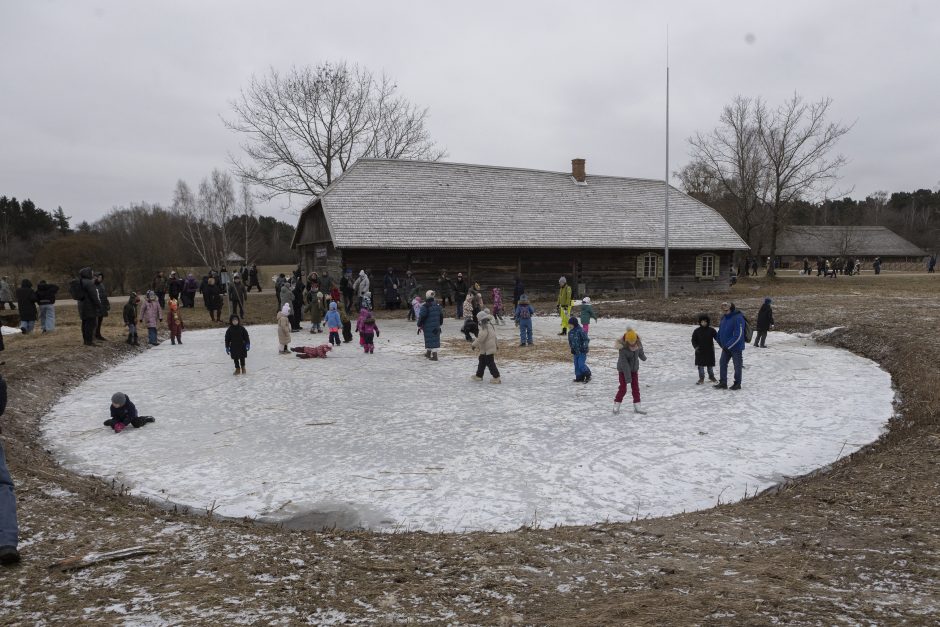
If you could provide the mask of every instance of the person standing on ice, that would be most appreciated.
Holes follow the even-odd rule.
[[[129,295],[128,301],[124,306],[122,312],[123,316],[123,320],[128,329],[127,344],[135,346],[139,346],[137,335],[138,307],[140,300],[136,292],[132,291]]]
[[[492,287],[493,307],[492,314],[495,324],[504,324],[502,315],[503,313],[503,306],[501,290],[499,287]]]
[[[376,322],[372,314],[368,313],[366,317],[360,325],[360,342],[363,346],[365,354],[374,354],[374,338],[379,336],[380,332]]]
[[[499,371],[495,363],[495,355],[497,351],[497,337],[492,317],[486,309],[476,314],[480,329],[479,336],[472,343],[471,347],[479,351],[477,373],[470,379],[478,382],[483,380],[484,371],[488,368],[492,378],[491,383],[500,384],[501,380]]]
[[[171,298],[167,301],[167,323],[170,335],[172,345],[182,344],[181,338],[181,334],[184,327],[180,305],[178,300]]]
[[[529,303],[527,295],[522,293],[514,310],[514,318],[519,329],[520,339],[519,347],[533,344],[533,339],[532,318],[534,314],[534,310]]]
[[[743,352],[746,344],[745,329],[745,320],[743,314],[735,308],[734,303],[722,302],[721,307],[723,313],[718,332],[718,342],[722,349],[722,353],[719,363],[719,381],[713,388],[737,390],[741,389],[743,365]],[[727,373],[729,360],[734,364],[734,384],[729,388],[727,384]]]
[[[234,375],[246,374],[245,363],[250,346],[250,339],[247,329],[240,322],[239,316],[231,315],[229,325],[225,335],[225,352],[233,359],[235,366]]]
[[[329,309],[326,314],[324,320],[324,325],[329,331],[329,343],[338,347],[341,343],[340,335],[339,332],[342,325],[341,317],[335,302],[329,302]]]
[[[136,406],[131,401],[127,395],[121,392],[117,392],[112,395],[110,409],[110,418],[104,421],[104,425],[112,428],[115,433],[120,433],[128,426],[132,426],[135,428],[141,428],[145,425],[156,421],[152,416],[139,416]]]
[[[629,376],[635,414],[646,414],[641,405],[638,377],[639,362],[647,360],[640,338],[634,329],[628,327],[626,331],[615,343],[615,347],[618,351],[617,367],[619,379],[619,387],[614,400],[613,414],[620,414],[621,403],[626,393],[627,376]]]
[[[18,549],[18,527],[15,494],[12,479],[7,466],[4,449],[0,442],[0,564],[8,565],[18,563],[21,559]],[[0,374],[0,417],[4,414],[7,403],[7,384]],[[0,340],[0,350],[2,350],[2,340]]]
[[[285,303],[277,314],[276,319],[278,330],[278,343],[280,348],[279,353],[284,354],[290,353],[288,346],[290,342],[291,329],[289,317],[290,315],[290,304]]]
[[[146,301],[141,309],[140,322],[146,325],[148,330],[148,344],[155,346],[159,344],[157,337],[157,330],[158,324],[162,319],[162,313],[153,291],[149,290],[146,295]]]
[[[433,290],[427,290],[426,299],[417,317],[418,334],[423,332],[426,351],[424,357],[437,362],[440,343],[441,328],[444,320],[444,311],[441,305],[436,302],[435,298],[436,294]]]
[[[586,360],[589,349],[589,337],[580,326],[577,317],[571,316],[568,321],[571,331],[567,331],[569,347],[573,356],[575,376],[574,382],[584,383],[588,383],[592,376],[591,369],[586,365]]]
[[[774,327],[773,311],[771,306],[772,302],[771,298],[766,297],[758,313],[756,324],[756,332],[754,342],[754,346],[759,347],[766,347],[766,337],[769,330]]]
[[[204,304],[210,315],[211,322],[221,322],[222,297],[214,276],[209,276],[203,289],[203,294]]]
[[[570,286],[564,276],[559,279],[559,292],[557,301],[557,305],[561,321],[561,332],[558,334],[564,336],[569,332],[569,320],[571,319],[572,291]]]
[[[358,299],[358,306],[361,308],[367,308],[371,307],[371,302],[370,281],[364,269],[361,269],[358,276],[353,285],[353,288],[357,295]]]
[[[716,382],[713,369],[715,365],[714,343],[717,337],[717,331],[710,324],[710,319],[707,314],[703,313],[698,316],[698,325],[692,335],[691,341],[695,352],[695,364],[698,370],[698,377],[697,385],[703,384],[705,379],[705,369],[711,382]]]
[[[580,309],[580,321],[585,333],[589,333],[590,322],[592,318],[596,321],[598,320],[592,306],[590,297],[583,297]]]

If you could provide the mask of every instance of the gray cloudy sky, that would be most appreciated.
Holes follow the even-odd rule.
[[[429,130],[453,161],[567,171],[572,157],[586,157],[588,173],[661,178],[664,170],[664,34],[669,23],[671,71],[671,170],[687,161],[686,137],[715,125],[722,106],[738,94],[763,97],[776,104],[797,90],[807,98],[834,97],[833,118],[856,125],[840,147],[849,160],[842,183],[860,197],[875,191],[935,187],[940,179],[940,126],[937,61],[940,57],[940,3],[839,1],[537,2],[375,2],[198,1],[126,2],[0,0],[0,194],[30,197],[46,210],[61,205],[75,220],[95,220],[113,206],[143,200],[168,204],[177,178],[195,184],[214,167],[228,167],[227,152],[237,149],[238,140],[218,119],[253,73],[328,60],[347,60],[394,76],[403,95],[430,109]],[[275,201],[258,209],[293,222],[296,210]]]

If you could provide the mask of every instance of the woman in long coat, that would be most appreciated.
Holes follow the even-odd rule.
[[[426,294],[426,301],[422,306],[418,317],[417,324],[419,332],[423,332],[426,351],[425,357],[434,361],[438,361],[437,352],[440,347],[440,341],[441,329],[444,318],[443,308],[435,300],[435,291],[429,290]]]
[[[397,277],[394,273],[394,269],[389,267],[384,278],[384,296],[385,308],[388,310],[397,309],[401,301],[399,281]]]
[[[27,279],[23,279],[21,283],[21,287],[16,290],[16,297],[20,313],[20,325],[21,331],[25,334],[30,333],[33,329],[38,318],[37,305],[38,300],[35,292],[32,287],[32,283]]]

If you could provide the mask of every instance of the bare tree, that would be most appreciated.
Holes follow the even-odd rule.
[[[238,99],[230,104],[235,117],[223,120],[227,128],[245,137],[242,148],[248,160],[230,156],[236,173],[242,179],[261,188],[260,197],[266,200],[283,195],[315,196],[360,157],[400,158],[438,160],[446,153],[436,147],[425,126],[428,110],[416,106],[397,94],[397,86],[384,75],[378,80],[366,69],[340,62],[292,69],[283,75],[272,68],[265,77],[253,77]]]
[[[242,230],[244,250],[244,263],[249,264],[251,258],[249,254],[257,229],[258,222],[254,210],[254,200],[249,186],[247,182],[243,181],[240,194],[241,204],[241,213],[240,220],[242,223]]]
[[[748,244],[752,244],[752,235],[761,222],[761,216],[768,189],[767,162],[761,144],[754,114],[759,102],[739,96],[723,109],[718,127],[706,134],[698,133],[688,140],[691,147],[692,165],[700,180],[711,181],[721,192],[723,197],[730,201],[728,209],[733,224]]]
[[[832,99],[826,98],[807,104],[800,95],[795,95],[776,109],[770,110],[762,100],[756,100],[753,115],[757,137],[769,180],[768,199],[771,226],[770,241],[770,258],[775,259],[778,234],[787,222],[788,213],[795,201],[825,195],[832,190],[838,178],[838,171],[847,161],[841,153],[832,157],[831,153],[840,139],[849,131],[850,127],[826,121]],[[773,263],[768,269],[769,276],[774,274]]]
[[[232,220],[236,214],[236,205],[234,185],[231,176],[227,173],[216,169],[200,183],[198,197],[194,196],[186,183],[181,180],[177,183],[172,206],[174,211],[183,217],[182,235],[194,252],[207,267],[216,268],[223,264],[225,256],[231,251],[229,232]]]

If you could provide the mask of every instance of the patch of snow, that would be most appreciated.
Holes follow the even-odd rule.
[[[605,319],[591,326],[591,384],[575,384],[570,363],[498,361],[504,385],[470,382],[477,360],[442,350],[440,362],[427,361],[413,322],[382,320],[375,355],[364,355],[355,342],[334,349],[328,358],[303,360],[276,352],[276,326],[252,326],[248,374],[235,377],[223,347],[224,328],[186,333],[181,347],[164,343],[89,379],[63,397],[42,421],[45,443],[71,471],[118,480],[139,495],[233,517],[249,516],[290,525],[426,531],[510,530],[525,525],[587,524],[673,514],[731,501],[832,462],[877,439],[894,408],[890,377],[874,363],[845,351],[775,331],[768,335],[768,348],[745,350],[744,390],[735,393],[697,385],[690,343],[692,326]],[[610,414],[617,383],[615,340],[629,322],[640,331],[648,357],[638,373],[646,416],[633,415],[628,391],[620,416]],[[154,414],[158,422],[117,435],[102,425],[112,392],[127,392],[142,414]],[[557,336],[557,319],[536,318],[536,343],[567,342]],[[326,334],[293,334],[295,344],[325,343]],[[497,327],[501,343],[518,342],[515,328]],[[458,323],[446,321],[445,336],[456,334]]]
[[[56,486],[43,485],[41,488],[42,493],[52,498],[63,499],[74,497],[76,494],[66,489]]]

